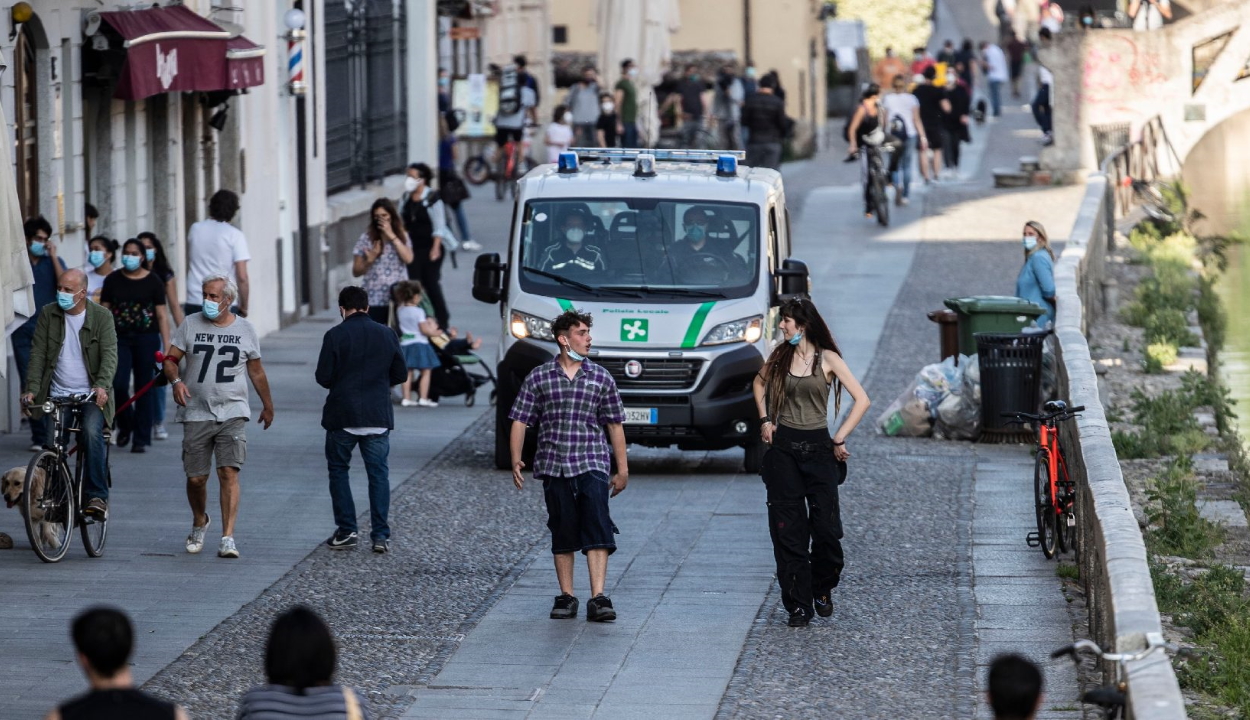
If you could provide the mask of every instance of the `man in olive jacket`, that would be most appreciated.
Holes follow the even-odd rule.
[[[82,405],[82,442],[86,467],[84,493],[86,500],[84,513],[107,517],[107,451],[103,431],[106,424],[112,426],[115,402],[109,393],[118,364],[117,339],[111,311],[87,300],[87,279],[81,270],[64,271],[57,282],[57,302],[46,305],[39,314],[33,341],[23,403],[32,413],[32,422],[38,422],[42,413],[38,407],[49,398],[91,392],[96,402]]]

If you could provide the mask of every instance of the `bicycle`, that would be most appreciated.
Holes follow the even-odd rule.
[[[1127,664],[1145,659],[1155,652],[1161,649],[1179,652],[1179,647],[1165,641],[1160,633],[1146,633],[1147,648],[1134,653],[1105,653],[1100,646],[1093,641],[1082,639],[1053,652],[1050,656],[1052,660],[1069,655],[1079,665],[1080,653],[1084,652],[1095,655],[1102,660],[1117,663],[1116,679],[1114,683],[1089,690],[1082,695],[1082,702],[1102,707],[1104,718],[1111,720],[1119,719],[1127,704]]]
[[[107,515],[100,517],[84,514],[83,481],[83,453],[76,452],[83,442],[80,436],[73,451],[68,448],[70,434],[81,433],[82,405],[95,400],[94,392],[48,399],[42,406],[43,412],[53,417],[52,445],[36,454],[28,464],[20,507],[28,538],[37,556],[44,562],[56,563],[68,553],[70,532],[79,527],[86,553],[95,559],[102,556],[107,534]],[[109,430],[105,428],[105,452],[106,484],[111,487],[111,470],[109,466]],[[73,475],[69,470],[69,457],[77,454]],[[36,482],[42,473],[42,483]]]
[[[523,133],[523,137],[520,143],[510,138],[502,148],[503,152],[499,158],[499,169],[495,175],[496,184],[495,191],[495,198],[501,202],[509,191],[515,201],[517,190],[517,181],[536,166],[533,160],[528,156],[532,142],[530,128],[526,127]]]
[[[1001,416],[1013,418],[1013,422],[1021,424],[1032,422],[1037,424],[1037,448],[1035,458],[1034,484],[1037,531],[1026,536],[1026,541],[1030,547],[1041,547],[1046,559],[1053,559],[1056,554],[1075,549],[1075,503],[1076,493],[1075,484],[1070,477],[1065,455],[1059,439],[1058,423],[1072,419],[1085,410],[1084,406],[1070,407],[1063,401],[1049,401],[1044,406],[1042,415],[1019,412],[1004,412]]]
[[[868,177],[869,187],[867,195],[869,210],[876,218],[879,225],[883,227],[889,227],[889,199],[885,188],[890,183],[886,157],[895,149],[890,144],[883,144],[878,146],[864,145],[857,151],[861,154],[867,153],[868,163]]]

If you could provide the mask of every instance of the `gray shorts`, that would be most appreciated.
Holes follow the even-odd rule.
[[[246,457],[246,429],[248,418],[239,417],[222,422],[210,421],[190,421],[184,423],[184,434],[182,450],[184,470],[188,478],[208,476],[213,468],[212,462],[215,453],[217,467],[242,468]]]

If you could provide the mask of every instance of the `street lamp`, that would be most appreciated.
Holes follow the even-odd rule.
[[[288,91],[295,101],[297,180],[297,192],[300,280],[299,303],[311,305],[311,288],[312,278],[311,257],[312,251],[308,228],[306,167],[307,146],[305,97],[307,90],[303,68],[306,15],[298,3],[284,14],[283,21],[288,30],[286,38],[288,42]]]

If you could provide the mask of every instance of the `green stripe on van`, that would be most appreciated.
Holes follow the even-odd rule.
[[[572,302],[566,299],[561,298],[557,298],[557,301],[563,311],[568,311],[574,309]]]
[[[682,348],[692,348],[697,345],[706,318],[715,304],[714,300],[701,304],[694,314],[682,343]]]

